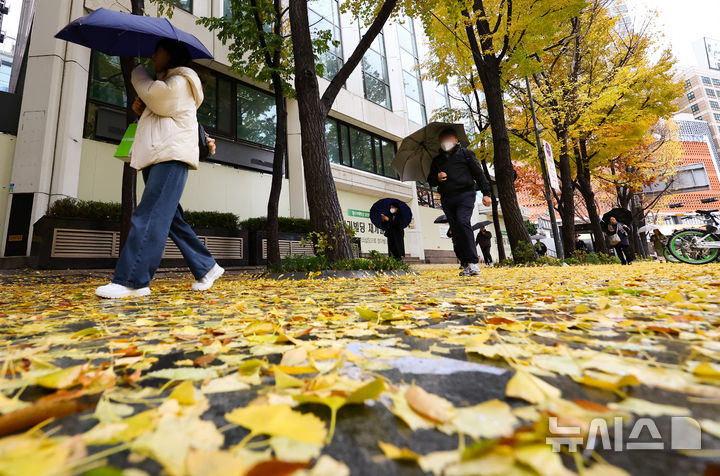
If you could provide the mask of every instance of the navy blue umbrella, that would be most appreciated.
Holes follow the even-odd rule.
[[[390,204],[396,204],[403,220],[403,227],[408,227],[412,219],[412,212],[408,205],[398,199],[386,198],[377,201],[370,209],[370,220],[375,226],[382,229],[386,228],[385,222],[382,221],[382,215],[390,216]]]
[[[112,56],[130,56],[147,58],[152,56],[158,41],[165,38],[180,41],[187,47],[191,57],[197,59],[204,58],[213,59],[212,55],[202,43],[194,36],[177,28],[166,18],[143,16],[135,15],[99,8],[89,15],[76,19],[54,36],[59,39],[82,45]]]

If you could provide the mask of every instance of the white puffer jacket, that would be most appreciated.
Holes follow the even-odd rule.
[[[131,155],[131,166],[138,170],[157,163],[172,161],[180,161],[186,163],[192,169],[197,169],[199,159],[197,110],[204,99],[200,80],[196,72],[190,68],[184,67],[169,69],[164,80],[153,80],[145,68],[141,64],[132,71],[132,83],[140,99],[145,103],[146,107],[139,120]]]

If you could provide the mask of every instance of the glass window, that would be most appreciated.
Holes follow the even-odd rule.
[[[401,62],[403,70],[403,76],[408,114],[408,118],[412,121],[424,126],[427,122],[424,97],[421,78],[419,70],[419,63],[414,26],[412,18],[406,17],[402,23],[398,23],[398,37],[401,49]]]
[[[691,87],[692,85],[692,83],[690,79],[687,79],[685,82],[685,87],[686,89]]]
[[[438,84],[435,90],[436,96],[436,101],[437,109],[445,108],[449,108],[451,104],[450,101],[449,92],[447,84]]]
[[[370,48],[363,57],[362,64],[363,79],[365,98],[388,109],[392,109],[387,62],[385,54],[384,35],[381,31],[375,39]]]
[[[377,135],[340,122],[330,117],[326,123],[326,131],[330,163],[337,163],[357,169],[393,178],[398,178],[391,165],[396,153],[396,143]]]
[[[217,129],[217,77],[213,75],[200,74],[201,77],[204,84],[204,100],[198,110],[198,121],[207,128],[213,129]]]
[[[710,85],[712,84],[711,79],[708,77],[703,76],[702,79],[703,84]]]
[[[702,116],[697,116],[699,117],[695,117],[695,120],[701,121],[705,121],[704,120]]]
[[[713,115],[715,120],[718,121],[720,121],[720,114],[718,113],[714,113]]]
[[[391,164],[395,157],[396,151],[396,143],[391,141],[386,140],[382,139],[382,160],[384,168],[384,175],[388,177],[394,178],[398,177]]]
[[[12,63],[3,60],[0,64],[0,91],[7,92],[9,89],[10,80],[12,68]]]
[[[231,0],[223,0],[223,16],[228,18],[232,16]]]
[[[274,147],[276,138],[276,109],[274,97],[266,93],[238,82],[237,87],[237,138],[264,145],[268,147]]]
[[[710,105],[712,109],[720,109],[720,103],[719,103],[716,101],[710,101]]]
[[[692,101],[693,100],[695,99],[695,93],[693,92],[689,92],[687,95],[688,100]]]
[[[218,98],[217,105],[217,130],[227,134],[232,134],[232,107],[233,103],[232,84],[228,78],[222,77],[218,77],[217,86],[217,94]]]
[[[120,65],[120,58],[116,56],[109,56],[99,52],[93,51],[91,70],[90,75],[89,98],[93,100],[115,105],[124,108],[126,105],[126,99],[125,88]]]
[[[713,78],[712,81],[713,85],[717,87],[720,87],[720,79]]]
[[[191,13],[193,12],[193,0],[178,0],[177,5],[181,9]]]
[[[694,114],[695,113],[699,111],[699,106],[697,104],[693,104],[692,106],[691,104],[691,110]]]
[[[707,95],[713,97],[715,97],[715,93],[713,89],[706,88],[705,90]]]
[[[328,119],[326,122],[326,136],[329,158],[331,163],[341,164],[341,158],[339,142],[339,133],[338,124],[336,121]]]
[[[322,54],[319,60],[324,66],[323,73],[323,77],[327,79],[331,79],[335,76],[342,66],[344,61],[338,0],[311,0],[308,4],[308,14],[311,32],[314,36],[324,31],[330,31],[333,44],[329,45],[330,50]]]
[[[350,128],[350,151],[352,155],[352,160],[353,168],[375,173],[374,159],[371,140],[371,136],[363,131],[355,128]]]

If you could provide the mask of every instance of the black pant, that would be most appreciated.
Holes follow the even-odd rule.
[[[491,250],[491,246],[481,246],[481,248],[482,254],[484,258],[484,262],[487,264],[491,264],[492,262]]]
[[[478,258],[474,235],[472,230],[470,221],[475,207],[476,191],[468,191],[457,194],[447,195],[442,195],[441,200],[442,204],[442,208],[446,216],[456,244],[456,254],[461,263],[466,264],[478,264]]]
[[[634,256],[631,250],[629,245],[617,244],[614,248],[618,257],[621,261],[621,264],[625,265],[630,263],[634,260]]]

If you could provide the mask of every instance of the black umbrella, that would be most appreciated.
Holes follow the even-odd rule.
[[[478,230],[483,227],[485,227],[491,224],[492,222],[493,221],[489,221],[485,220],[487,221],[482,221],[472,226],[472,230]]]
[[[603,214],[602,221],[603,228],[607,231],[607,226],[610,222],[610,218],[614,217],[617,221],[626,225],[630,226],[632,223],[632,214],[630,210],[623,208],[615,208]]]
[[[390,206],[394,204],[398,207],[400,215],[403,220],[403,227],[408,227],[412,219],[412,212],[408,205],[399,200],[390,198],[385,198],[377,201],[371,208],[369,213],[371,222],[377,227],[384,230],[386,226],[382,219],[382,215],[390,216]]]
[[[446,215],[441,215],[435,219],[434,222],[436,224],[447,224],[448,222]]]

